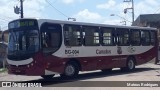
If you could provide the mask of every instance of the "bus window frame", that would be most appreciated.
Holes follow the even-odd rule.
[[[157,35],[157,32],[153,30],[150,30],[150,45],[155,46],[156,44],[156,42],[157,38],[155,37],[157,37],[156,33]],[[154,32],[155,36],[154,37],[154,44],[152,44],[151,39],[151,32]]]
[[[115,30],[116,31],[114,27],[101,27],[100,30],[101,34],[100,32],[100,42],[102,46],[115,46],[116,44],[116,39],[115,32],[116,34]],[[110,29],[112,36],[111,34],[111,38],[112,44],[108,45],[103,44],[103,31],[108,31],[103,29]]]
[[[135,46],[141,46],[142,42],[141,44],[141,30],[139,29],[130,29],[130,36],[129,34],[130,38],[130,45]],[[132,43],[131,39],[132,41],[132,36],[131,38],[132,34],[131,33],[135,31],[138,31],[140,36],[139,35],[140,40],[139,44],[136,44],[136,45]]]
[[[144,46],[150,46],[151,45],[151,41],[150,30],[141,30],[141,45]],[[142,36],[142,32],[148,32],[149,34],[149,43],[148,44],[144,43],[143,44]]]
[[[62,45],[63,40],[62,36],[62,32],[63,28],[62,30],[62,25],[58,23],[55,23],[45,22],[41,25],[40,30],[40,35],[41,39],[40,37],[41,41],[41,48],[43,52],[47,54],[51,54],[55,52],[60,49],[60,48]],[[57,25],[61,27],[60,28],[61,30],[55,32],[61,33],[60,34],[60,41],[58,49],[54,51],[52,51],[48,52],[50,51],[46,52],[45,50],[50,49],[48,48],[53,48],[53,46],[49,47],[44,47],[43,43],[44,45],[43,40],[42,32],[43,33],[49,31],[48,27],[53,25]],[[42,29],[45,28],[45,30]],[[54,32],[53,30],[52,32]]]
[[[117,46],[129,46],[130,44],[130,28],[116,28],[115,33],[116,31],[116,42]],[[117,43],[119,42],[119,38],[118,40],[119,34],[118,36],[119,32],[118,34],[119,31],[119,29],[121,33],[124,29],[125,30],[128,32],[128,44],[123,44],[125,43],[122,44]],[[123,42],[124,42],[124,41],[123,40]]]
[[[91,26],[83,25],[82,28],[82,33],[83,45],[86,46],[100,46],[101,44],[101,38],[100,27],[98,26]],[[88,28],[96,28],[96,32],[98,32],[99,36],[99,44],[91,45],[86,45],[85,43],[85,39],[86,33],[85,36],[83,36],[83,32],[85,32],[85,29],[83,29],[87,27]],[[93,35],[93,37],[94,37],[94,36]]]
[[[64,45],[68,47],[69,46],[74,47],[78,47],[82,46],[83,42],[82,38],[83,34],[82,36],[82,30],[81,25],[68,24],[64,24],[63,27],[63,36],[64,42],[63,40]],[[66,31],[67,26],[71,26],[75,27],[73,26],[79,27],[80,33],[80,44],[78,45],[66,45],[65,30]]]

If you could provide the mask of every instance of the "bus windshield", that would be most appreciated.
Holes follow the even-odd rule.
[[[39,41],[38,34],[38,30],[28,30],[30,31],[26,30],[28,31],[13,31],[9,33],[9,42],[8,51],[8,55],[12,55],[16,56],[14,55],[22,56],[28,54],[32,54],[38,51],[39,47]]]
[[[39,44],[39,39],[38,28],[34,28],[30,27],[27,28],[26,26],[24,27],[13,28],[9,29],[9,37],[8,52],[8,59],[14,60],[18,61],[16,60],[24,60],[30,58],[34,55],[35,52],[38,52],[40,43]]]

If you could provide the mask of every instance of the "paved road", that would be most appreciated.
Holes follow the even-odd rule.
[[[84,72],[79,75],[78,78],[74,79],[72,79],[72,82],[69,82],[66,78],[65,81],[57,75],[55,78],[44,83],[44,81],[41,77],[37,76],[23,76],[9,75],[6,73],[4,73],[0,74],[0,81],[15,81],[26,82],[30,82],[34,81],[37,82],[41,82],[43,83],[45,87],[51,87],[47,89],[50,90],[54,88],[54,89],[63,90],[82,90],[80,89],[86,90],[90,89],[111,90],[117,89],[120,90],[136,90],[134,89],[140,90],[136,87],[122,87],[118,88],[100,87],[93,87],[95,86],[102,85],[103,82],[98,82],[97,81],[160,81],[160,65],[155,65],[151,63],[147,63],[149,64],[146,64],[136,67],[136,70],[133,72],[123,72],[118,69],[114,69],[112,72],[108,73],[103,73],[100,71],[88,72]],[[87,84],[91,86],[89,87],[80,87],[79,84],[80,84],[83,86],[84,83],[80,83],[80,81],[93,81]],[[145,87],[144,90],[156,89],[159,90],[160,88],[160,87]],[[79,87],[69,88],[71,87],[67,87],[61,88],[64,86],[73,86],[76,85]],[[113,82],[113,86],[116,83],[118,82]],[[55,88],[55,86],[57,87],[58,85],[58,88]],[[93,82],[95,81],[97,82],[96,83]],[[91,84],[92,82],[93,86]],[[143,90],[142,87],[141,89]],[[39,88],[38,90],[40,90]],[[86,82],[85,83],[86,85]]]

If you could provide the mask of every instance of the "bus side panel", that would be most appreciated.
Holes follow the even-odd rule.
[[[125,64],[127,57],[128,56],[107,56],[105,57],[106,56],[99,58],[103,61],[99,61],[97,64],[97,69],[107,69],[114,68],[123,67],[127,64]]]
[[[97,57],[85,57],[83,58],[78,58],[78,59],[80,62],[81,66],[81,70],[84,71],[96,70],[97,68],[97,64],[96,66],[97,62]]]
[[[81,64],[82,70],[83,71],[97,70],[102,69],[108,69],[112,68],[125,67],[126,63],[127,56],[102,56],[100,57],[91,57],[79,58]]]
[[[46,56],[44,60],[47,62],[46,65],[46,70],[52,71],[58,73],[63,73],[64,71],[64,69],[67,61],[68,63],[69,59],[65,58],[67,59],[63,58],[61,58],[51,55],[47,55],[49,56]]]
[[[157,51],[156,47],[154,47],[148,51],[138,55],[136,55],[136,61],[137,65],[140,65],[150,61],[153,59],[156,59],[157,54],[156,50]]]
[[[126,62],[128,57],[131,56],[135,56],[136,61],[137,65],[143,64],[147,62],[156,57],[156,47],[153,48],[148,51],[138,55],[124,55],[110,56],[106,56],[84,57],[78,57],[73,59],[78,61],[79,61],[79,62],[81,66],[81,70],[84,71],[96,70],[103,69],[117,68],[124,67],[126,66]],[[49,56],[43,56],[45,57],[44,60],[46,63],[46,69],[51,71],[59,73],[63,73],[64,71],[64,70],[66,63],[70,60],[74,60],[71,58],[62,58],[51,55],[47,55]]]

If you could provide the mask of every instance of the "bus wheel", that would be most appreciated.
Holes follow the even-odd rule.
[[[48,80],[53,78],[54,75],[42,75],[41,77],[44,79]]]
[[[122,71],[133,71],[135,68],[135,60],[132,58],[130,58],[127,60],[126,67],[121,68]]]
[[[79,67],[77,63],[75,62],[69,62],[66,66],[63,74],[59,75],[62,77],[68,78],[75,77],[78,75],[79,71]]]

